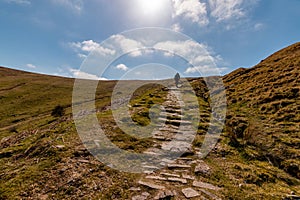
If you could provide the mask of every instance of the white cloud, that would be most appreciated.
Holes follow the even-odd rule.
[[[197,23],[202,26],[207,25],[209,22],[209,20],[207,16],[207,11],[206,4],[201,2],[197,0],[172,0],[173,6],[173,18],[180,17],[182,17],[188,20],[192,20],[192,22]]]
[[[217,22],[227,21],[228,20],[235,19],[239,19],[245,16],[246,14],[247,7],[257,2],[257,0],[209,0],[209,4],[211,12],[211,16],[215,18]]]
[[[79,52],[78,55],[81,58],[86,58],[87,56],[87,55],[83,53],[89,53],[96,50],[96,51],[102,55],[114,55],[115,53],[115,51],[107,48],[102,47],[99,43],[95,42],[92,40],[87,40],[85,41],[79,42],[75,42],[69,43],[69,46],[75,50],[75,51]]]
[[[21,5],[30,5],[31,3],[31,1],[27,0],[4,0],[9,3],[13,3]]]
[[[25,66],[32,69],[36,69],[38,67],[32,64],[28,64]]]
[[[82,12],[83,8],[83,0],[52,0],[53,3],[60,6],[63,6],[74,11],[76,13],[80,14]]]
[[[96,76],[96,75],[80,71],[81,70],[70,68],[69,71],[72,75],[72,77],[82,79],[98,80],[108,80],[105,78]]]
[[[87,58],[87,55],[80,53],[78,53],[78,57],[83,59]]]
[[[188,74],[200,73],[204,76],[209,75],[219,75],[219,74],[223,69],[222,70],[217,67],[217,64],[223,59],[219,56],[214,54],[207,45],[198,43],[194,41],[190,40],[186,41],[170,41],[159,43],[155,45],[155,48],[160,49],[167,49],[169,50],[168,54],[170,55],[173,53],[183,57],[193,65],[193,67],[190,67],[185,70],[185,73]]]
[[[127,52],[131,52],[129,55],[133,57],[137,57],[142,55],[142,53],[141,49],[146,47],[142,44],[142,43],[135,40],[130,39],[125,37],[122,35],[115,35],[111,37],[114,40],[115,46],[120,48],[123,53]]]
[[[171,28],[172,28],[173,31],[180,32],[182,31],[182,29],[179,23],[175,23],[177,24],[173,24]]]
[[[264,25],[265,24],[260,23],[256,23],[254,26],[254,29],[257,31],[263,29]]]
[[[222,73],[223,72],[227,70],[227,68],[226,67],[218,68],[212,68],[211,66],[203,65],[201,66],[191,67],[187,68],[185,72],[183,73],[188,74],[193,74],[201,72],[202,73],[206,76],[211,75],[221,75]]]
[[[120,64],[116,66],[116,70],[117,69],[124,71],[127,71],[129,68],[124,64]]]
[[[254,5],[261,0],[171,0],[173,6],[172,7],[173,19],[177,19],[177,23],[176,23],[170,27],[176,31],[182,31],[180,24],[183,23],[182,20],[189,20],[194,23],[196,23],[200,26],[205,26],[211,23],[213,20],[220,23],[226,23],[225,29],[229,30],[233,28],[231,27],[235,27],[237,20],[245,19],[249,11],[253,5]]]

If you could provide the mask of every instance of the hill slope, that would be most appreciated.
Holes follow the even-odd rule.
[[[201,117],[198,127],[198,134],[193,144],[193,151],[183,157],[182,162],[188,162],[190,170],[174,175],[184,177],[188,174],[190,178],[211,184],[220,189],[197,190],[204,198],[211,199],[218,197],[225,199],[282,199],[293,192],[299,195],[300,187],[299,174],[300,138],[300,99],[299,95],[300,83],[300,42],[272,55],[251,69],[239,69],[223,77],[228,99],[228,110],[226,120],[226,128],[215,149],[203,160],[198,159],[195,152],[201,145],[208,126],[210,115],[208,91],[202,78],[189,79],[199,99]],[[123,173],[109,168],[98,161],[85,149],[77,134],[71,114],[71,103],[73,79],[41,75],[13,70],[0,67],[0,74],[0,161],[0,199],[28,198],[37,199],[72,199],[85,198],[100,199],[130,199],[134,196],[142,198],[141,193],[146,192],[152,197],[160,195],[170,198],[164,193],[140,184],[139,180],[147,178],[143,175]],[[106,134],[113,142],[121,148],[129,151],[141,152],[157,144],[153,139],[139,139],[126,135],[119,129],[114,121],[110,111],[110,97],[116,82],[112,81],[99,82],[96,98],[97,116],[105,127]],[[137,91],[131,102],[133,111],[132,119],[140,124],[149,124],[149,108],[154,103],[163,103],[167,98],[165,89],[157,85],[150,85]],[[162,184],[172,193],[173,199],[185,199],[181,189],[194,186],[188,178],[187,183],[169,182],[153,179],[153,183]],[[65,111],[63,116],[52,116],[51,113],[56,105],[61,105]],[[201,173],[197,172],[196,168],[197,163],[207,167],[209,172]],[[171,169],[165,168],[163,172],[180,173],[178,169]],[[172,123],[179,121],[176,116],[167,119]],[[155,175],[161,175],[162,171],[158,170]],[[159,141],[165,137],[159,136]]]
[[[248,69],[239,69],[224,77],[224,81],[227,87],[230,109],[231,107],[237,120],[228,120],[228,124],[236,123],[240,124],[240,130],[236,130],[236,135],[247,145],[253,146],[258,149],[260,159],[266,159],[274,165],[286,171],[295,177],[300,178],[300,170],[299,172],[300,161],[300,105],[300,43],[297,43],[274,54],[262,61],[255,67]],[[237,114],[242,115],[248,119],[239,121]]]

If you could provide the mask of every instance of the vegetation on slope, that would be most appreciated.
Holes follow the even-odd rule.
[[[129,174],[116,171],[104,165],[95,159],[83,146],[75,128],[71,113],[71,104],[73,79],[40,75],[3,68],[0,69],[0,199],[28,198],[39,199],[53,198],[58,199],[86,198],[99,199],[130,199],[134,192],[130,191],[130,187],[138,187],[137,182],[140,174]],[[212,169],[210,176],[199,175],[199,179],[206,181],[225,189],[219,192],[226,199],[281,199],[292,192],[296,193],[300,191],[299,172],[300,122],[299,76],[300,68],[300,44],[297,43],[272,55],[251,69],[239,69],[223,77],[227,93],[228,109],[224,133],[216,147],[205,160]],[[113,119],[110,108],[110,98],[116,81],[100,81],[96,98],[97,115],[108,137],[120,148],[130,151],[141,152],[153,145],[151,139],[139,139],[128,135],[118,128]],[[130,103],[133,120],[141,125],[149,124],[149,108],[155,103],[162,103],[167,93],[160,85],[149,85],[136,91]],[[198,97],[201,117],[198,128],[198,134],[193,143],[195,148],[200,147],[209,124],[210,113],[209,104],[209,92],[205,86],[205,82],[201,78],[189,80]],[[64,110],[57,115],[53,111],[59,106]]]

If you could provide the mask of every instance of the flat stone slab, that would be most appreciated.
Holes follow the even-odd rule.
[[[166,151],[179,152],[185,153],[188,152],[192,152],[190,153],[194,152],[192,150],[191,143],[190,143],[183,141],[179,141],[173,140],[169,142],[166,142],[162,143],[161,148]]]
[[[215,190],[219,190],[222,189],[218,187],[208,183],[206,183],[199,181],[194,181],[193,184],[194,188],[195,187],[203,188],[213,190],[217,191]]]
[[[200,195],[198,192],[191,188],[184,188],[186,189],[182,189],[182,192],[186,198],[188,198],[199,197]]]
[[[166,188],[163,186],[152,183],[147,182],[143,181],[142,181],[137,182],[141,185],[146,186],[152,189],[162,190]]]
[[[155,135],[154,137],[153,135],[153,139],[159,140],[162,141],[170,141],[173,139],[171,138],[167,138],[169,137],[159,135]]]
[[[131,191],[141,191],[141,188],[139,187],[132,187],[128,189]]]
[[[147,179],[159,180],[163,181],[168,180],[166,178],[158,176],[149,176],[151,175],[144,177]]]
[[[180,175],[176,174],[166,173],[161,172],[163,173],[159,173],[162,175],[167,176],[180,178]]]
[[[221,198],[220,198],[214,194],[208,191],[201,189],[200,190],[200,191],[208,196],[212,199],[217,200],[221,200]]]
[[[168,164],[168,166],[167,164],[168,168],[190,168],[192,167],[188,165],[174,164]]]
[[[180,182],[184,184],[188,183],[187,182],[187,180],[185,179],[173,177],[170,177],[166,180],[173,182]]]
[[[145,192],[144,192],[140,195],[139,195],[132,197],[132,200],[147,200],[147,198],[151,195],[149,193]]]
[[[184,174],[181,176],[185,179],[191,180],[195,180],[195,177],[191,175]]]

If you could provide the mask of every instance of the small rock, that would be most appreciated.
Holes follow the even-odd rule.
[[[200,194],[196,191],[191,188],[186,188],[182,190],[182,192],[186,198],[191,198],[200,196]]]
[[[56,145],[55,147],[58,149],[64,149],[65,147],[65,145]]]
[[[173,197],[174,196],[176,195],[171,191],[169,190],[162,190],[164,191],[159,191],[155,197],[153,198],[156,200],[160,200]]]
[[[128,189],[131,191],[141,191],[140,187],[132,187]]]
[[[138,182],[138,183],[144,186],[146,186],[152,189],[156,189],[161,190],[166,189],[164,188],[166,187],[162,186],[152,183],[141,181]]]
[[[78,160],[78,162],[85,163],[90,163],[90,161],[89,160],[85,160],[82,159]]]
[[[195,171],[193,172],[198,173],[205,174],[205,175],[210,173],[210,169],[211,170],[209,166],[203,161],[199,161],[201,162],[195,167]]]

